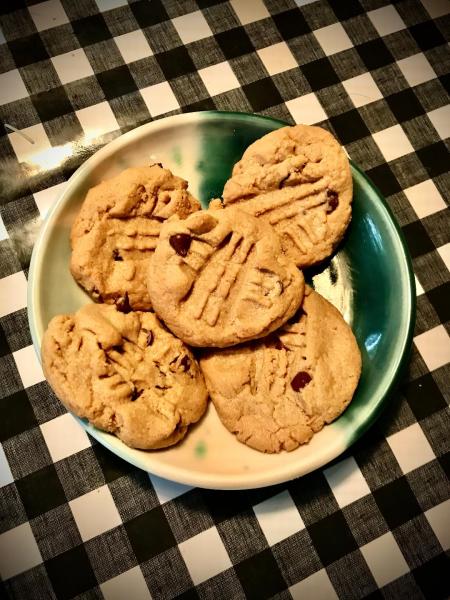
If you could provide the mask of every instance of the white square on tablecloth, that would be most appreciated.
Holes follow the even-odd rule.
[[[5,226],[1,214],[0,217],[0,241],[4,240],[9,238],[9,236]]]
[[[424,513],[432,528],[444,551],[450,550],[450,499],[428,510]]]
[[[113,38],[122,56],[124,61],[128,64],[147,57],[153,54],[152,50],[142,30],[139,29]]]
[[[270,75],[274,75],[297,67],[298,65],[293,55],[286,42],[283,41],[258,50],[257,52],[265,67]]]
[[[435,19],[442,16],[446,15],[450,13],[450,2],[447,0],[421,0],[425,8],[431,17],[431,18]]]
[[[83,49],[81,48],[69,52],[57,55],[51,58],[53,65],[63,85],[95,74],[90,63]]]
[[[47,214],[49,210],[60,196],[67,185],[67,182],[60,183],[35,193],[33,195],[41,217],[44,219]]]
[[[289,592],[294,600],[338,600],[338,596],[330,580],[326,569],[322,569],[299,582],[289,588]]]
[[[230,3],[239,19],[242,25],[245,25],[271,16],[264,4],[263,0],[230,0]]]
[[[1,317],[26,307],[27,305],[27,281],[22,270],[6,277],[0,279],[0,317]]]
[[[408,427],[386,438],[389,445],[404,474],[406,474],[423,465],[435,459],[435,455],[428,441],[423,432],[419,423],[414,423]]]
[[[288,101],[287,100],[286,105],[295,122],[301,124],[312,125],[327,119],[327,115],[319,101],[314,93],[310,93]]]
[[[228,569],[232,566],[229,556],[217,530],[215,526],[179,544],[178,548],[186,564],[194,584],[198,585],[203,582]]]
[[[437,249],[438,252],[445,264],[448,270],[450,271],[450,243],[448,243],[438,248]]]
[[[412,87],[433,79],[437,77],[437,76],[431,65],[426,57],[423,53],[419,53],[400,60],[396,63],[410,86]]]
[[[404,192],[415,212],[420,219],[435,213],[446,208],[446,205],[443,199],[431,178],[404,190]]]
[[[104,12],[118,8],[122,6],[126,6],[129,2],[126,0],[95,0],[99,10],[102,12]]]
[[[146,87],[140,90],[140,92],[147,107],[152,117],[158,116],[179,108],[179,104],[168,82],[164,80],[164,82]]]
[[[389,5],[378,9],[370,11],[367,14],[372,23],[380,36],[385,36],[396,32],[406,28],[406,25],[394,6]]]
[[[424,294],[424,290],[418,279],[416,275],[414,275],[415,281],[416,292],[416,296],[420,296],[420,295]]]
[[[53,462],[56,462],[76,453],[91,446],[89,437],[80,425],[70,413],[66,413],[51,420],[45,423],[40,426],[41,430]]]
[[[368,72],[343,81],[342,84],[353,103],[355,107],[359,108],[360,107],[380,99],[383,97],[378,87],[371,74]]]
[[[428,369],[432,371],[450,362],[450,338],[442,324],[417,336],[413,340]]]
[[[212,31],[202,12],[199,10],[172,19],[172,23],[177,31],[184,45],[197,41],[213,35]]]
[[[160,503],[163,504],[187,492],[192,489],[192,487],[173,482],[156,476],[150,473],[148,475]]]
[[[8,134],[9,139],[19,162],[33,162],[33,156],[42,154],[46,150],[50,149],[51,145],[46,132],[42,124],[40,123],[29,127],[21,129],[20,132],[15,132]]]
[[[107,484],[69,502],[73,515],[83,541],[86,541],[120,525],[122,521]]]
[[[151,596],[146,583],[145,579],[139,566],[137,566],[101,584],[100,587],[105,600],[123,600],[127,598],[131,600],[151,600]]]
[[[355,501],[371,493],[370,489],[353,456],[349,457],[330,467],[324,470],[324,474],[340,508],[342,508]]]
[[[380,588],[399,578],[409,572],[409,568],[400,549],[392,533],[389,532],[363,546],[360,549],[375,580],[377,584]]]
[[[400,124],[396,125],[373,134],[373,138],[383,155],[386,161],[391,161],[414,151],[414,149]]]
[[[339,23],[335,23],[317,30],[313,31],[314,34],[326,55],[329,56],[348,49],[352,48],[353,44],[343,26]]]
[[[258,520],[260,526],[270,546],[271,546],[304,529],[305,526],[297,508],[291,497],[290,493],[286,490],[254,506],[253,509]]]
[[[104,101],[95,105],[84,108],[76,111],[76,114],[85,133],[91,139],[95,138],[120,128],[115,116],[108,102]]]
[[[65,11],[60,1],[58,0],[47,0],[47,1],[32,5],[28,7],[29,12],[35,24],[38,31],[41,31],[58,26],[69,23],[69,20]]]
[[[28,346],[12,353],[23,384],[25,388],[30,387],[45,380],[45,377],[43,371],[35,351],[33,345]]]
[[[0,105],[2,105],[21,99],[28,96],[28,92],[23,81],[20,73],[18,69],[14,69],[0,74]]]
[[[448,104],[438,108],[427,113],[428,118],[429,118],[440,137],[443,140],[450,137],[450,105]]]
[[[12,474],[5,454],[2,446],[0,443],[0,487],[6,486],[14,481],[13,475]]]
[[[202,80],[210,96],[215,96],[239,87],[239,82],[229,63],[225,61],[220,63],[213,65],[207,67],[199,70],[198,73]]]
[[[42,557],[33,534],[30,524],[27,522],[19,526],[9,530],[0,535],[0,576],[4,581],[34,567],[42,562]]]

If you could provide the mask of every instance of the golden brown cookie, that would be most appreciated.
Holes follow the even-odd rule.
[[[187,182],[158,165],[127,169],[115,177],[101,183],[90,190],[73,225],[71,234],[72,254],[70,267],[73,277],[89,294],[93,299],[110,304],[115,303],[124,309],[149,310],[151,305],[146,286],[146,280],[149,261],[156,245],[162,223],[173,214],[183,218],[200,208],[200,204],[187,190]]]
[[[148,287],[153,309],[175,335],[190,345],[225,347],[263,336],[277,328],[294,314],[301,302],[304,290],[303,274],[284,255],[278,237],[269,225],[235,208],[196,212],[184,220],[171,220],[164,224],[149,270]]]
[[[122,313],[114,306],[103,304],[88,304],[72,315],[60,315],[52,319],[43,337],[42,350],[43,370],[53,390],[66,407],[82,418],[86,418],[95,426],[116,435],[126,444],[132,447],[144,449],[162,448],[176,443],[185,436],[189,425],[199,420],[206,408],[207,394],[203,377],[191,352],[184,344],[164,328],[153,313],[143,312]]]
[[[334,137],[324,129],[312,126],[298,125],[279,129],[264,136],[248,147],[242,158],[234,167],[231,178],[226,183],[223,193],[224,206],[238,205],[242,209],[272,225],[280,236],[283,249],[298,266],[305,267],[318,263],[332,253],[342,238],[351,219],[352,179],[348,159],[343,149]]]
[[[353,397],[361,373],[361,356],[353,333],[335,307],[307,286],[302,307],[291,321],[266,338],[237,347],[224,350],[207,350],[199,362],[212,400],[224,426],[237,436],[238,440],[259,451],[273,453],[284,450],[291,451],[310,440],[313,434],[338,417],[345,409]]]

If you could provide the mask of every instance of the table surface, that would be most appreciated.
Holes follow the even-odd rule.
[[[383,0],[347,0],[339,2],[300,0],[167,0],[79,0],[50,0],[39,3],[8,2],[0,8],[0,410],[0,574],[8,598],[63,598],[255,598],[350,599],[363,598],[449,598],[450,498],[450,447],[448,402],[450,349],[449,322],[450,222],[445,200],[450,188],[447,153],[450,119],[448,97],[450,53],[445,42],[450,32],[448,0],[404,0],[391,4]],[[75,169],[100,146],[133,127],[170,113],[205,109],[236,110],[268,115],[291,122],[318,123],[334,132],[353,159],[381,189],[402,228],[413,259],[417,288],[417,320],[410,367],[384,414],[366,435],[333,465],[287,484],[255,491],[223,492],[194,489],[164,481],[128,465],[89,438],[62,407],[47,385],[32,347],[26,312],[26,283],[32,246],[45,215]]]

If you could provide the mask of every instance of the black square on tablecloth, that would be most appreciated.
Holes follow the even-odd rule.
[[[41,61],[49,58],[48,53],[39,35],[37,33],[29,36],[8,42],[8,46],[11,52],[17,67],[21,67]]]
[[[286,40],[312,32],[311,29],[303,15],[298,9],[292,9],[287,11],[276,14],[272,16],[274,22],[283,39]]]
[[[48,511],[68,501],[67,500],[63,488],[53,465],[49,465],[16,481],[16,485],[28,516],[31,519]]]
[[[325,57],[308,63],[301,66],[301,69],[313,91],[339,83],[339,79],[328,58]]]
[[[58,600],[68,600],[96,586],[97,582],[85,549],[81,544],[45,562],[46,569]]]
[[[167,520],[161,507],[157,507],[129,521],[124,525],[138,562],[143,562],[164,551],[176,545],[175,539]]]
[[[375,39],[355,47],[358,53],[365,64],[368,70],[374,70],[382,67],[394,62],[394,58],[383,41],[380,39]]]
[[[200,598],[199,594],[196,592],[195,588],[192,588],[176,596],[176,600],[199,600]],[[197,3],[199,3],[199,0],[197,0]],[[216,2],[220,0],[215,0]]]
[[[143,28],[157,24],[169,19],[168,15],[164,7],[164,3],[159,0],[154,0],[150,3],[146,0],[140,0],[130,4],[131,10],[139,26]]]
[[[233,566],[245,592],[247,600],[262,600],[273,596],[287,587],[277,563],[269,548]]]
[[[109,483],[120,477],[125,476],[135,469],[131,464],[122,459],[99,443],[94,443],[92,449],[95,455],[103,473],[106,482]]]
[[[9,346],[8,340],[5,334],[3,327],[0,324],[0,357],[10,354],[11,350]],[[5,413],[0,408],[0,414],[4,415]],[[0,421],[0,430],[1,432],[1,428],[2,424]],[[2,437],[0,432],[0,440],[1,442],[1,437]],[[1,400],[0,402],[0,407],[1,405]]]
[[[215,39],[222,51],[226,59],[231,59],[254,51],[254,47],[248,35],[242,27],[238,27],[215,34]]]
[[[441,322],[444,323],[450,320],[450,283],[447,282],[427,292],[427,297],[433,306]]]
[[[331,123],[341,144],[345,145],[364,138],[370,135],[370,131],[356,108],[351,110],[330,118]]]
[[[390,109],[399,123],[409,120],[421,115],[425,112],[420,102],[412,89],[408,88],[408,89],[389,95],[385,99],[388,104]]]
[[[388,164],[385,163],[366,171],[366,173],[370,179],[372,179],[375,184],[384,196],[388,196],[397,193],[401,191],[401,187],[397,179]]]
[[[450,579],[449,575],[450,569],[450,559],[446,554],[442,553],[426,563],[413,570],[413,574],[414,578],[424,594],[425,598],[436,600],[444,600],[450,598]]]
[[[191,73],[196,71],[195,66],[188,52],[184,46],[180,46],[171,50],[155,55],[155,57],[164,75],[167,80],[173,79],[177,77]]]
[[[431,21],[420,23],[418,23],[409,27],[409,33],[411,34],[422,51],[426,50],[445,44],[445,39],[435,24]]]
[[[72,22],[72,27],[82,47],[88,46],[111,38],[111,34],[105,21],[103,15],[99,13],[99,14],[92,15]]]
[[[319,521],[308,526],[308,533],[309,533],[316,551],[324,566],[326,566],[357,549],[357,545],[350,528],[341,511],[330,515]],[[330,537],[330,532],[334,533]]]
[[[434,380],[432,374],[429,373],[403,386],[400,390],[406,398],[410,407],[414,414],[417,420],[421,420],[442,409],[446,408],[447,404],[438,386]],[[440,301],[447,304],[448,310],[448,295],[443,294],[439,288],[435,288],[440,296]],[[427,298],[431,294],[427,291]]]
[[[339,21],[343,21],[361,14],[365,11],[364,10],[358,0],[345,0],[345,2],[333,2],[331,5],[334,12],[338,18]]]
[[[277,88],[270,77],[267,77],[243,86],[242,89],[247,97],[254,111],[258,112],[265,109],[282,103],[283,100]]]
[[[438,142],[417,150],[417,154],[428,173],[430,177],[435,177],[447,172],[449,168],[449,154],[444,142]]]
[[[191,104],[182,107],[182,112],[186,112],[186,113],[190,112],[203,111],[216,110],[216,106],[212,98],[205,98],[207,99],[200,100]]]
[[[420,507],[405,477],[403,476],[373,491],[373,495],[378,506],[384,518],[390,529],[394,529],[421,513]]]
[[[125,65],[110,70],[98,73],[96,77],[103,91],[105,96],[108,100],[134,92],[138,91],[138,88],[130,72],[129,68]]]
[[[438,457],[439,464],[449,480],[450,478],[450,452],[448,452]]]
[[[364,596],[364,600],[385,600],[385,596],[378,590],[375,590],[368,595]]]
[[[412,258],[415,258],[432,251],[435,249],[434,245],[429,236],[423,224],[418,220],[403,227],[402,229],[406,239]]]
[[[21,390],[11,395],[0,399],[0,442],[4,442],[5,440],[25,431],[31,429],[37,425],[37,421],[25,390]]]
[[[63,87],[61,87],[51,89],[31,96],[31,99],[41,121],[49,121],[57,117],[73,112],[73,109],[68,97]]]

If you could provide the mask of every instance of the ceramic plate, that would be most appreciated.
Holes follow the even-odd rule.
[[[279,483],[305,474],[324,465],[347,449],[374,421],[385,403],[408,357],[412,336],[415,305],[414,283],[410,261],[402,235],[380,193],[356,166],[352,165],[354,188],[353,218],[343,243],[336,254],[319,269],[307,274],[315,289],[333,303],[352,327],[362,352],[363,364],[361,380],[353,401],[340,418],[316,435],[309,444],[289,453],[266,455],[244,446],[222,426],[211,403],[205,416],[176,447],[158,451],[143,451],[130,449],[113,436],[98,430],[79,418],[80,425],[102,444],[127,461],[149,472],[188,485],[222,489],[252,488]],[[69,271],[69,237],[70,227],[88,189],[102,180],[118,173],[129,166],[159,162],[187,180],[193,193],[207,206],[209,199],[220,195],[233,166],[248,145],[261,136],[286,124],[269,118],[237,113],[203,112],[173,116],[150,123],[127,133],[101,149],[76,171],[45,221],[34,249],[29,276],[28,314],[35,350],[39,354],[43,333],[50,319],[56,314],[74,311],[90,300],[73,280]]]

